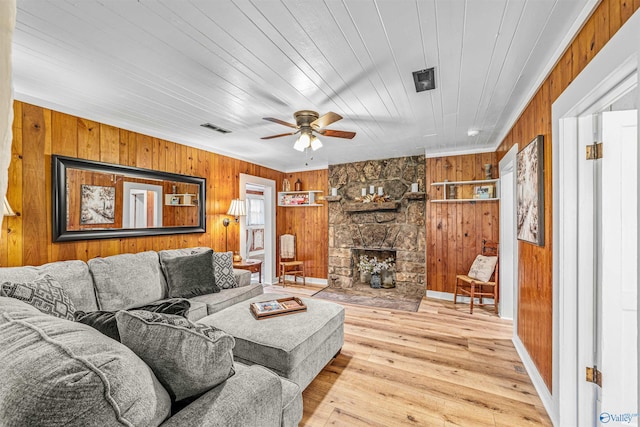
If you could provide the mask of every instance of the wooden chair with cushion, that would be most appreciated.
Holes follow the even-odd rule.
[[[499,274],[498,249],[498,243],[490,241],[483,240],[482,250],[482,254],[477,256],[468,273],[456,276],[456,286],[454,296],[454,304],[457,304],[457,297],[459,293],[469,296],[470,300],[470,313],[473,314],[474,303],[475,297],[479,300],[478,305],[483,306],[483,298],[488,297],[493,297],[494,313],[498,314],[499,290],[498,278]]]
[[[297,254],[296,235],[292,234],[284,234],[280,236],[279,266],[278,283],[282,283],[282,286],[286,286],[286,275],[290,275],[294,276],[294,283],[297,283],[297,277],[301,276],[303,280],[303,286],[306,286],[306,282],[304,261],[297,259]]]

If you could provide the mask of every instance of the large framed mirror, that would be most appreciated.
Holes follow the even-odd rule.
[[[203,178],[54,155],[52,159],[52,200],[53,242],[191,233],[202,233],[206,231],[205,211],[206,179]]]

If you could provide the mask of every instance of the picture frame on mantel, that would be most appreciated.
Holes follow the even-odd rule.
[[[517,239],[540,246],[544,246],[544,139],[543,135],[538,135],[523,148],[517,155]]]

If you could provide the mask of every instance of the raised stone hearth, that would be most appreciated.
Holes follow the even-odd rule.
[[[338,189],[336,200],[329,203],[329,287],[382,293],[380,289],[373,289],[361,282],[357,264],[356,250],[374,254],[379,251],[383,254],[394,253],[396,261],[395,282],[397,288],[384,290],[384,295],[424,295],[426,262],[425,255],[426,238],[425,233],[425,156],[408,157],[334,165],[329,166],[329,186]],[[357,199],[361,197],[363,188],[369,194],[372,185],[376,194],[381,186],[388,200],[379,204],[375,202],[363,203]],[[411,183],[419,183],[418,193],[411,192]]]

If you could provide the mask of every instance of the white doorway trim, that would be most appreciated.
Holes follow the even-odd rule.
[[[276,243],[276,182],[273,180],[241,173],[239,183],[239,193],[242,200],[246,199],[246,188],[247,184],[256,184],[264,187],[265,215],[265,247],[264,262],[262,267],[264,280],[263,284],[268,285],[276,283],[276,270],[275,265]],[[246,219],[244,216],[240,218],[240,236],[246,235]],[[246,254],[246,239],[240,238],[240,254]]]
[[[583,401],[577,400],[584,381],[579,374],[582,363],[580,355],[585,344],[580,339],[582,328],[594,326],[588,320],[594,315],[582,304],[588,304],[579,284],[580,240],[581,230],[578,225],[578,218],[582,201],[579,195],[579,156],[585,154],[578,152],[578,129],[580,123],[577,117],[587,110],[596,102],[612,91],[637,69],[640,46],[640,13],[636,12],[593,59],[554,103],[552,107],[553,143],[553,303],[553,399],[551,411],[544,403],[555,426],[570,426],[578,425],[583,415]]]
[[[513,319],[513,330],[514,338],[517,334],[518,286],[518,242],[516,236],[516,172],[518,146],[516,142],[499,163],[500,187],[500,281],[499,313],[501,318]]]

